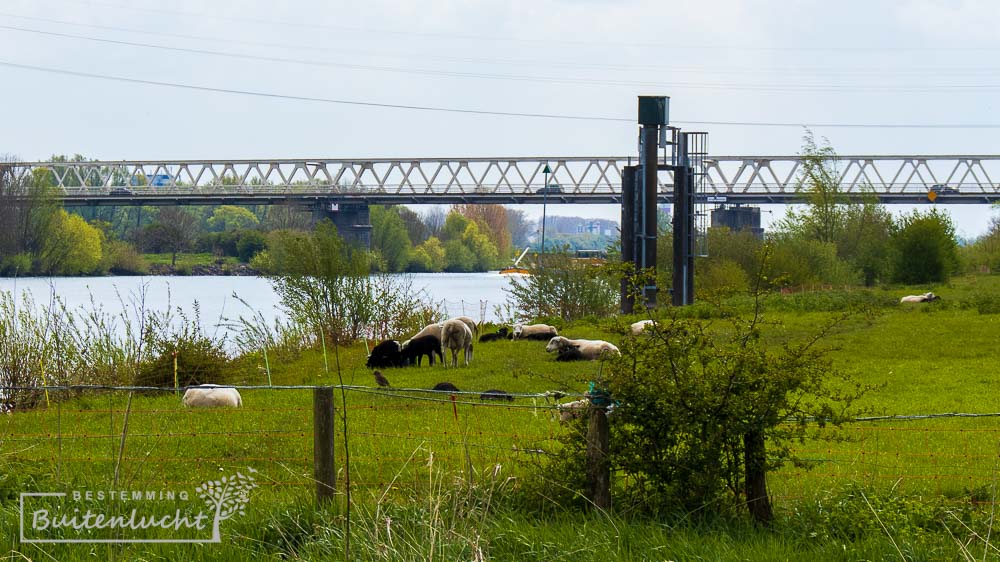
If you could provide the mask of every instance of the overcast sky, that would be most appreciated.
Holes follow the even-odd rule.
[[[110,0],[7,0],[0,9],[0,79],[4,112],[0,152],[31,160],[61,153],[104,159],[343,158],[389,157],[604,156],[636,154],[636,95],[670,95],[672,123],[688,130],[707,130],[712,155],[796,154],[801,147],[802,126],[710,125],[691,122],[999,125],[990,129],[812,128],[841,154],[1000,154],[1000,118],[995,110],[1000,78],[1000,1],[863,0],[775,2],[736,0],[706,1],[499,0],[480,2],[303,1],[265,2]],[[329,100],[464,110],[620,118],[628,121],[515,117],[333,103]],[[954,215],[961,234],[981,234],[991,214],[986,207],[964,207]],[[311,101],[208,91],[103,79],[93,75],[323,100]],[[565,206],[549,213],[617,217],[617,209],[606,206]]]

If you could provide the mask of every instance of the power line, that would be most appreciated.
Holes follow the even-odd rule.
[[[0,12],[0,16],[38,22],[126,33],[157,36],[179,39],[243,45],[253,47],[276,48],[291,50],[328,52],[344,55],[404,59],[416,58],[442,61],[481,64],[500,64],[520,66],[535,66],[626,71],[654,70],[676,73],[706,73],[705,66],[682,67],[651,64],[638,64],[621,61],[610,63],[587,62],[581,63],[546,58],[543,63],[538,59],[518,59],[446,56],[423,53],[396,53],[288,43],[255,41],[225,37],[178,33],[80,22]],[[727,74],[804,74],[834,76],[884,76],[888,74],[900,76],[916,76],[924,78],[928,75],[996,75],[1000,69],[984,67],[931,67],[921,65],[915,68],[883,67],[852,68],[847,70],[812,67],[775,67],[729,68],[712,67],[712,72]]]
[[[892,93],[905,92],[912,93],[946,91],[956,92],[982,90],[994,91],[1000,89],[1000,85],[939,85],[907,87],[903,86],[859,86],[819,84],[779,84],[704,83],[672,81],[668,84],[651,82],[620,80],[606,80],[587,78],[566,78],[504,74],[473,73],[468,72],[367,65],[256,55],[196,48],[169,46],[34,29],[0,24],[0,29],[64,38],[135,47],[239,59],[359,70],[461,78],[519,81],[546,83],[644,87],[658,87],[775,92],[815,93],[824,92],[850,92],[855,91]]]
[[[761,51],[790,51],[801,52],[836,51],[866,53],[875,51],[896,52],[988,51],[998,51],[1000,47],[966,47],[945,45],[923,46],[848,46],[842,45],[828,46],[797,46],[791,47],[775,46],[771,47],[752,45],[713,45],[702,43],[692,44],[672,44],[653,42],[622,42],[570,40],[545,38],[511,37],[405,30],[364,27],[337,26],[306,21],[291,21],[171,10],[88,0],[84,2],[70,2],[84,5],[186,17],[205,18],[256,24],[272,27],[276,25],[324,30],[328,31],[409,36],[467,40],[543,44],[669,48],[680,50]]]
[[[63,75],[189,90],[242,95],[266,98],[384,108],[478,115],[556,119],[606,122],[635,123],[635,119],[618,117],[495,111],[444,107],[385,103],[282,94],[151,80],[29,65],[0,60],[0,66]],[[801,122],[761,122],[686,120],[673,120],[673,124],[688,125],[737,126],[760,127],[792,127],[886,129],[1000,129],[1000,124],[981,123],[977,124],[890,124]]]

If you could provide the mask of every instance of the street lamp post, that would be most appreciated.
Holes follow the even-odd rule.
[[[544,177],[543,196],[543,213],[541,233],[541,252],[544,256],[545,250],[545,226],[546,220],[547,198],[549,187],[549,182],[548,178],[551,170],[547,162],[543,170]]]

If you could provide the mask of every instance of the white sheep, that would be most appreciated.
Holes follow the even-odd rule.
[[[566,422],[575,419],[579,419],[587,413],[591,403],[589,398],[582,399],[566,403],[558,404],[555,406],[559,413],[560,422]],[[615,411],[615,405],[611,404],[605,410],[606,416],[611,419]]]
[[[546,340],[558,335],[556,328],[552,326],[544,324],[535,324],[529,325],[519,324],[515,324],[513,331],[513,339],[527,339]]]
[[[237,389],[230,387],[221,387],[217,385],[211,385],[207,384],[196,387],[188,388],[185,392],[182,401],[184,406],[198,408],[229,407],[242,407],[242,402],[241,396]]]
[[[600,358],[605,354],[621,356],[619,349],[614,345],[608,342],[601,340],[570,339],[561,336],[552,337],[546,348],[546,352],[557,352],[561,354],[578,351],[583,359],[595,360]]]
[[[464,350],[465,365],[468,366],[472,356],[473,334],[467,324],[460,320],[456,319],[448,319],[443,325],[441,339],[441,343],[442,355],[446,349],[450,349],[452,357],[452,366],[457,368],[458,360],[458,350]],[[443,361],[447,367],[447,360]]]
[[[402,349],[405,349],[409,341],[416,338],[428,335],[434,335],[443,341],[443,335],[442,330],[445,322],[439,322],[437,323],[429,324],[416,334],[402,344]],[[478,327],[476,323],[472,318],[465,316],[460,316],[449,319],[450,320],[458,320],[462,322],[467,326],[473,334],[477,334]]]
[[[656,325],[656,321],[649,319],[643,320],[633,323],[630,327],[632,335],[637,336],[641,334],[648,328],[652,327]]]
[[[940,299],[940,297],[931,292],[920,295],[911,295],[905,296],[900,299],[900,303],[912,303],[931,302]]]

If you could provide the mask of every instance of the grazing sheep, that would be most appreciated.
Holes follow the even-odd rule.
[[[507,327],[500,327],[497,332],[489,334],[485,334],[479,337],[478,341],[481,343],[491,342],[500,340],[504,339],[508,339],[510,333]]]
[[[531,325],[515,324],[512,339],[547,340],[558,335],[556,328],[545,324],[535,324]]]
[[[574,340],[566,338],[562,336],[556,336],[551,339],[546,348],[547,352],[557,351],[561,353],[568,352],[573,348],[577,348],[584,358],[592,360],[601,358],[605,353],[613,355],[620,356],[621,354],[618,348],[608,342],[601,340],[588,340],[578,339]]]
[[[648,328],[656,325],[655,321],[650,319],[639,321],[634,323],[630,325],[631,334],[637,336],[641,334]]]
[[[434,335],[441,339],[444,322],[439,322],[437,323],[429,324],[411,338],[412,339],[428,335]],[[472,318],[465,316],[460,316],[449,319],[452,320],[458,320],[464,323],[475,334],[478,328],[476,323]]]
[[[931,292],[920,295],[911,295],[905,296],[900,299],[900,303],[912,303],[931,302],[940,299],[940,297]]]
[[[436,353],[443,363],[444,359],[441,349],[441,343],[438,336],[432,334],[428,334],[423,336],[415,337],[403,343],[401,347],[401,354],[402,362],[407,365],[415,365],[420,366],[424,355],[428,356],[429,364],[433,367]]]
[[[461,392],[456,386],[449,382],[440,382],[435,385],[432,389],[433,391],[446,392]]]
[[[472,332],[469,328],[463,321],[456,319],[450,319],[445,322],[442,330],[441,347],[443,356],[445,349],[450,349],[452,358],[451,367],[457,367],[458,363],[458,351],[462,350],[464,354],[465,366],[468,366],[473,354],[472,348],[473,336]],[[443,361],[446,367],[448,361]]]
[[[483,401],[489,400],[514,402],[514,397],[508,393],[502,390],[493,389],[483,392],[480,396],[480,400]]]
[[[465,316],[458,316],[451,319],[455,320],[459,320],[467,325],[474,336],[478,336],[479,331],[479,327],[477,323],[471,317]]]
[[[373,374],[376,382],[379,387],[390,387],[390,384],[388,380],[380,371],[376,370]]]
[[[196,387],[188,388],[183,395],[182,402],[184,406],[195,408],[232,407],[242,407],[242,402],[241,396],[237,389],[229,387],[221,387],[217,385],[211,385],[207,384]]]
[[[366,363],[367,368],[378,368],[397,367],[402,365],[401,347],[398,341],[392,340],[386,340],[381,342],[373,348]]]

